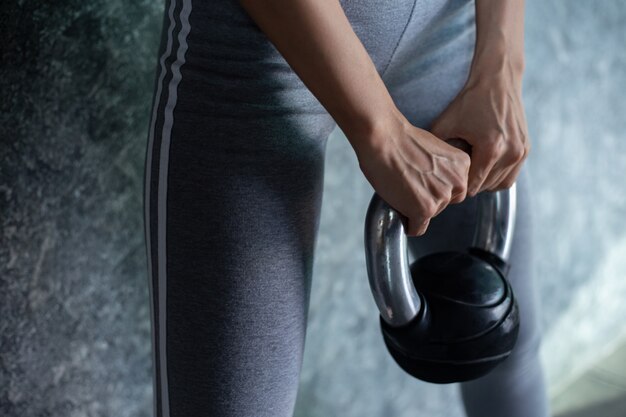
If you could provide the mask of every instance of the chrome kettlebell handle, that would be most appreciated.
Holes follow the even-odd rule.
[[[420,313],[422,302],[413,284],[408,260],[407,239],[401,219],[401,214],[385,202],[378,194],[374,193],[366,214],[364,235],[367,271],[371,290],[382,318],[391,326],[397,327],[407,324]],[[490,252],[506,262],[509,258],[514,230],[516,211],[516,184],[514,183],[510,188],[493,192],[485,191],[477,194],[478,210],[478,217],[472,245]]]

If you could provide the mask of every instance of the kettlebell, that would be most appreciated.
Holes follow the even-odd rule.
[[[388,204],[375,192],[366,212],[364,236],[367,270],[371,290],[380,314],[380,324],[385,346],[395,361],[405,372],[416,378],[428,382],[442,384],[472,380],[487,374],[510,355],[516,342],[519,330],[519,310],[512,288],[506,277],[510,268],[508,260],[515,224],[516,184],[509,188],[493,192],[484,191],[476,195],[478,206],[476,225],[472,244],[462,252],[446,251],[420,256],[413,251],[416,260],[409,266],[407,248],[407,239],[415,240],[421,237],[406,237],[400,213]]]

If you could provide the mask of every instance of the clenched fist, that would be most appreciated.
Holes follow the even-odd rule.
[[[407,218],[402,220],[406,234],[410,236],[418,236],[424,234],[431,219],[440,213],[448,204],[461,202],[466,198],[470,158],[467,153],[454,147],[427,131],[412,125],[399,111],[393,110],[394,117],[390,118],[366,140],[351,141],[356,152],[360,168],[368,181],[379,195],[391,206]]]
[[[471,74],[465,86],[455,98],[432,124],[430,131],[439,138],[462,138],[471,145],[471,164],[469,174],[468,195],[473,196],[482,191],[495,191],[510,188],[515,181],[530,150],[527,124],[521,96],[521,77],[505,66],[499,71],[477,70]]]

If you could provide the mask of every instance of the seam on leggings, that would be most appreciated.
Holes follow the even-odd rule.
[[[155,306],[155,298],[153,291],[152,250],[151,225],[151,202],[152,188],[153,152],[158,114],[158,110],[163,99],[163,83],[167,73],[165,62],[172,54],[173,34],[176,24],[173,14],[177,1],[172,0],[168,11],[169,23],[166,48],[160,58],[160,69],[153,101],[153,106],[149,131],[144,184],[145,188],[144,203],[144,211],[147,251],[150,304],[151,314],[152,353],[153,405],[153,416],[160,417],[158,402],[162,396],[161,387],[161,378],[159,374],[161,353],[158,343],[160,339],[157,314],[161,314],[160,307]],[[157,292],[156,302],[161,301]],[[159,352],[159,361],[157,361],[157,352]]]
[[[401,33],[385,66],[381,73],[381,79],[385,75],[392,61],[395,56],[400,43],[403,38],[406,31],[412,19],[418,0],[414,0],[413,5],[406,23]]]

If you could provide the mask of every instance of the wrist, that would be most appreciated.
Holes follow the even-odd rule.
[[[524,70],[524,0],[507,1],[495,0],[476,0],[476,39],[474,55],[470,73],[478,74],[483,77],[489,74],[498,74],[505,73],[508,77],[521,82]]]
[[[390,131],[408,122],[405,117],[399,110],[392,101],[379,109],[368,114],[360,118],[352,118],[346,123],[339,125],[342,131],[356,152],[358,157],[359,150],[365,146],[370,147],[376,147],[383,138],[388,135]]]
[[[505,63],[520,76],[523,73],[525,65],[524,59],[523,42],[516,41],[508,39],[504,32],[499,30],[491,32],[487,41],[477,42],[475,49],[474,57],[472,63],[472,69],[477,68],[482,68],[497,67]]]
[[[386,155],[389,149],[389,145],[393,142],[395,138],[403,137],[409,129],[414,128],[411,124],[395,105],[386,109],[385,113],[380,113],[377,118],[361,128],[350,132],[346,136],[354,151],[360,166],[363,171],[365,167],[382,159],[386,159]]]
[[[506,80],[506,83],[521,89],[524,70],[525,66],[523,54],[510,52],[504,45],[496,46],[495,44],[492,49],[484,48],[475,55],[475,59],[472,63],[468,79],[466,85],[485,85],[494,84],[494,80]]]

